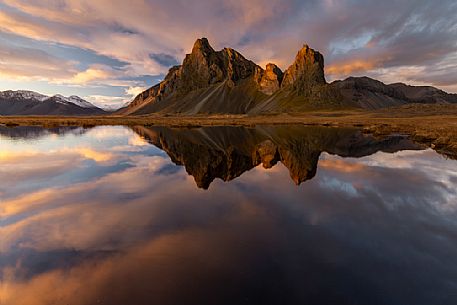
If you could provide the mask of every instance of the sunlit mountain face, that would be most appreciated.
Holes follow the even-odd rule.
[[[401,135],[374,137],[359,130],[300,126],[224,127],[182,129],[138,126],[132,128],[113,126],[92,128],[68,127],[45,129],[38,127],[0,127],[0,304],[347,304],[454,304],[457,300],[457,190],[457,163]]]

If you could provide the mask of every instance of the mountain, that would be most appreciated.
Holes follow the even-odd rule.
[[[283,73],[277,65],[270,63],[264,69],[229,47],[216,52],[205,37],[196,41],[190,54],[186,55],[182,65],[172,67],[163,81],[138,95],[129,105],[119,110],[116,114],[149,114],[153,113],[166,114],[172,113],[190,115],[201,113],[215,113],[250,114],[305,111],[312,109],[322,109],[355,108],[374,109],[411,103],[457,103],[457,95],[448,93],[432,87],[416,87],[399,84],[388,85],[366,77],[353,77],[328,84],[325,79],[324,68],[324,58],[322,54],[306,45],[298,52],[292,65]]]
[[[379,81],[366,77],[350,77],[345,80],[333,82],[330,86],[340,94],[341,98],[345,103],[354,105],[357,107],[372,109],[381,108],[391,106],[397,106],[410,103],[457,103],[457,94],[449,94],[436,88],[428,86],[409,86],[402,83],[398,83],[387,85]]]
[[[61,95],[55,95],[51,97],[31,91],[13,91],[8,91],[0,92],[0,115],[96,115],[105,114],[105,111],[82,99],[76,96],[65,97]]]
[[[317,171],[317,167],[321,153],[325,152],[345,157],[358,157],[367,156],[379,151],[394,152],[405,149],[422,150],[423,146],[414,143],[406,137],[398,135],[381,138],[376,138],[371,135],[365,135],[359,130],[351,128],[334,128],[303,126],[257,126],[253,128],[237,127],[206,127],[194,129],[184,129],[160,127],[147,127],[139,126],[133,127],[134,131],[154,145],[165,151],[175,164],[184,166],[188,174],[193,176],[198,187],[205,189],[217,178],[227,181],[232,180],[255,167],[261,165],[265,168],[271,168],[280,162],[288,169],[292,180],[297,185],[314,177]]]
[[[265,94],[259,90],[269,87],[268,81],[261,88],[260,84],[264,70],[251,61],[246,59],[238,52],[227,47],[220,51],[215,51],[210,45],[207,39],[203,38],[196,41],[190,54],[186,55],[182,65],[171,68],[168,74],[162,82],[138,95],[130,105],[119,112],[121,114],[141,114],[157,112],[162,113],[177,113],[194,114],[203,112],[244,113],[250,110],[256,103],[264,98]]]

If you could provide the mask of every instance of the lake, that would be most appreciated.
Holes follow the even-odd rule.
[[[357,129],[303,126],[218,127],[190,128],[100,126],[91,128],[65,127],[46,129],[39,127],[0,127],[0,304],[115,304],[380,304],[449,305],[457,303],[457,162],[401,135],[374,137]]]

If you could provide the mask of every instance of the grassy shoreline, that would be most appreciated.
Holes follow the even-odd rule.
[[[41,126],[45,127],[68,126],[83,126],[87,127],[103,125],[124,125],[128,126],[143,125],[155,125],[173,127],[228,126],[247,126],[281,124],[297,124],[340,127],[355,127],[362,128],[365,132],[377,135],[383,135],[395,133],[409,134],[413,140],[423,143],[453,158],[457,158],[457,105],[409,105],[402,107],[385,109],[377,111],[350,110],[346,111],[316,111],[304,113],[253,116],[241,115],[221,115],[175,116],[108,116],[74,117],[30,116],[15,117],[15,116],[0,117],[0,124],[7,126]]]

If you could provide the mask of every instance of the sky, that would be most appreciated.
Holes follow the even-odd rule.
[[[230,47],[262,66],[270,62],[276,63],[284,70],[291,64],[297,52],[305,42],[325,55],[325,69],[327,82],[351,76],[369,76],[388,83],[403,82],[414,85],[432,85],[449,92],[457,93],[457,2],[453,0],[430,1],[426,0],[249,0],[161,0],[96,0],[0,0],[0,90],[31,90],[46,94],[78,95],[99,106],[118,107],[129,101],[138,93],[162,80],[171,66],[181,63],[197,38],[207,37],[215,49]]]

